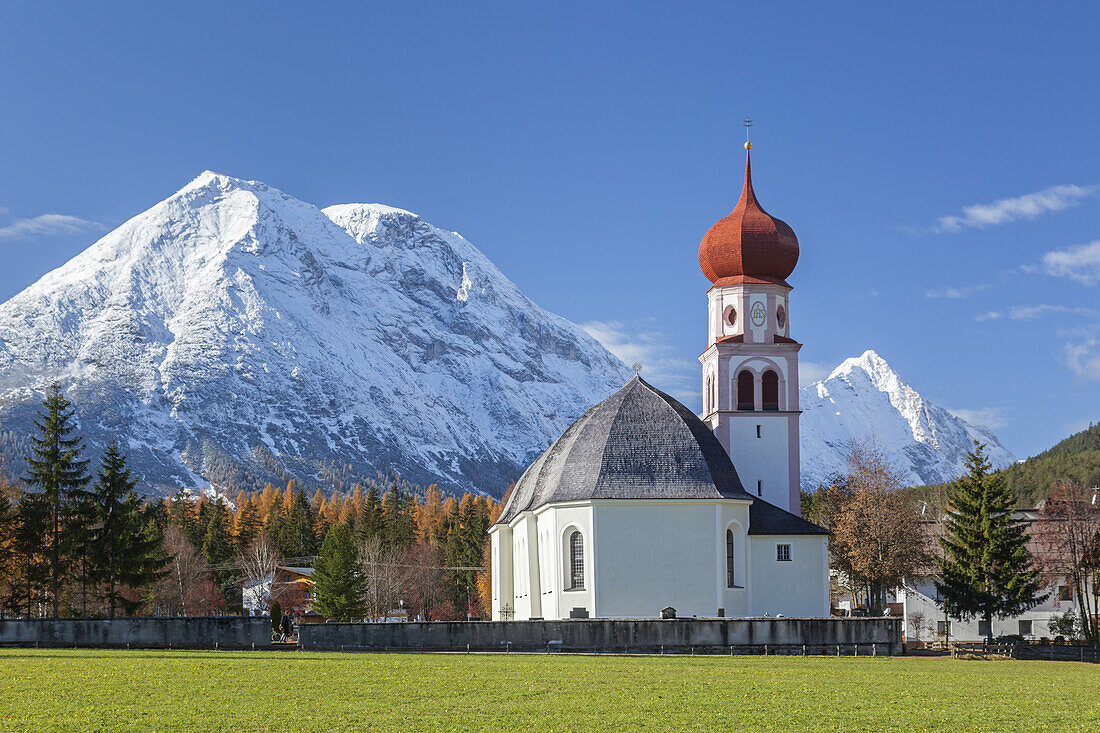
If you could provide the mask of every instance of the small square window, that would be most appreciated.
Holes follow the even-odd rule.
[[[949,636],[951,631],[950,622],[948,621],[939,620],[937,623],[937,636]]]
[[[986,637],[990,635],[990,622],[981,619],[978,623],[978,636]]]
[[[786,562],[791,560],[791,548],[790,544],[777,544],[777,561]]]
[[[1019,620],[1019,634],[1022,636],[1028,636],[1032,635],[1032,620]]]
[[[1058,601],[1073,601],[1073,595],[1072,588],[1067,585],[1063,585],[1058,587]]]

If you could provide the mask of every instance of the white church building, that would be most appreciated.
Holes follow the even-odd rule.
[[[708,292],[707,347],[702,355],[703,413],[701,417],[637,376],[612,396],[588,410],[526,470],[513,489],[497,522],[490,528],[493,620],[656,617],[668,606],[680,616],[825,616],[829,615],[828,531],[800,518],[798,355],[801,345],[790,337],[788,282],[798,258],[798,241],[788,224],[767,214],[756,200],[747,157],[744,188],[736,208],[707,232],[699,248],[699,264],[712,285]]]

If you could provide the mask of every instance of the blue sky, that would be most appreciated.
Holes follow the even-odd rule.
[[[699,239],[738,199],[743,171],[743,116],[753,116],[755,188],[765,208],[793,225],[802,245],[791,304],[792,334],[803,342],[804,371],[812,375],[873,347],[929,400],[988,422],[1018,456],[1032,455],[1100,417],[1100,155],[1095,38],[1100,12],[1086,5],[928,3],[902,11],[895,4],[771,3],[434,3],[201,3],[19,3],[6,6],[0,48],[0,299],[6,299],[89,245],[98,235],[179,189],[205,168],[263,181],[314,204],[381,202],[408,209],[473,241],[539,305],[595,329],[646,364],[646,376],[699,408],[697,356],[705,342],[705,282],[696,261]]]

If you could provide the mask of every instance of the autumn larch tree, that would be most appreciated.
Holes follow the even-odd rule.
[[[1025,526],[1012,519],[1013,498],[1001,473],[992,471],[981,443],[975,441],[975,449],[967,453],[967,474],[954,481],[948,492],[949,505],[943,533],[939,539],[944,555],[939,560],[939,577],[935,584],[944,609],[949,615],[965,619],[977,617],[986,622],[987,642],[993,639],[992,619],[1017,615],[1037,605],[1046,597],[1041,591],[1040,571],[1035,565],[1027,546],[1029,538]]]

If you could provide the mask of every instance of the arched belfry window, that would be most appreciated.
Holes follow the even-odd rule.
[[[583,538],[580,532],[575,530],[570,534],[569,541],[570,566],[569,589],[580,589],[584,587],[584,557]]]
[[[754,389],[754,378],[752,372],[748,370],[742,370],[737,377],[737,396],[738,410],[754,410],[755,406]]]
[[[763,410],[770,411],[775,411],[779,410],[779,393],[778,376],[774,370],[766,370],[762,377],[762,404]]]
[[[732,588],[736,587],[735,558],[735,538],[732,529],[727,529],[726,536],[726,558],[727,580],[727,587]]]

